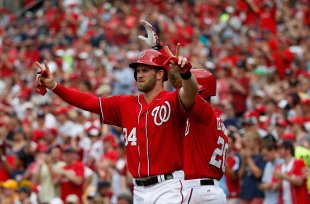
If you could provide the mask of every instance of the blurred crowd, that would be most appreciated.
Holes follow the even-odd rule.
[[[211,99],[214,107],[221,116],[229,132],[230,146],[226,168],[227,173],[222,182],[229,199],[244,200],[269,198],[269,188],[261,184],[283,181],[279,172],[269,176],[265,175],[273,168],[274,161],[289,158],[289,151],[285,154],[283,149],[295,149],[295,157],[302,160],[310,167],[310,10],[307,0],[171,0],[167,1],[155,0],[144,1],[140,0],[113,1],[45,0],[40,6],[25,12],[23,16],[17,16],[5,8],[0,8],[0,183],[0,203],[132,203],[132,179],[127,171],[124,146],[121,136],[122,132],[121,128],[100,124],[99,116],[71,107],[49,92],[43,97],[34,92],[34,76],[37,71],[34,62],[46,60],[49,67],[57,81],[67,86],[102,96],[133,94],[137,92],[132,71],[127,65],[136,58],[140,50],[149,48],[137,39],[138,34],[146,35],[144,29],[140,24],[140,19],[145,19],[153,25],[162,42],[173,50],[177,42],[181,42],[183,55],[188,57],[195,68],[207,69],[216,75],[217,81],[217,96]],[[248,157],[252,157],[254,162],[260,173],[249,167]],[[301,176],[305,178],[309,173],[307,168],[303,168]],[[172,90],[168,82],[165,88]]]

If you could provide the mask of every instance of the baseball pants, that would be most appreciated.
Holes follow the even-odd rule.
[[[185,180],[184,182],[184,186],[187,190],[185,191],[190,190],[190,193],[188,199],[188,203],[191,204],[205,204],[203,203],[212,204],[226,204],[227,202],[226,196],[224,192],[220,186],[218,181],[213,179],[194,179],[192,180]]]
[[[184,171],[177,171],[172,173],[173,178],[168,180],[164,180],[162,175],[157,176],[160,182],[156,184],[148,186],[137,186],[135,178],[133,182],[134,184],[134,204],[178,204],[187,203],[186,200],[188,199],[189,191],[186,192],[183,185],[184,179]]]

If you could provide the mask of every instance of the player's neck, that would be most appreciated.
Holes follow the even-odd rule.
[[[144,97],[148,105],[149,104],[150,104],[155,97],[161,92],[164,90],[163,86],[158,85],[154,87],[154,89],[148,92],[144,92]]]

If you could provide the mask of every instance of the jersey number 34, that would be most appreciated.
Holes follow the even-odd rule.
[[[122,133],[122,134],[124,141],[125,146],[127,146],[129,144],[132,146],[136,146],[137,142],[136,144],[137,140],[136,133],[136,128],[133,128],[129,134],[128,136],[127,129],[128,128],[123,128]]]

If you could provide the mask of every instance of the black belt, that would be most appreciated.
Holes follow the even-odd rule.
[[[152,176],[152,177],[145,179],[135,179],[135,182],[137,186],[147,186],[154,185],[161,182],[158,180],[158,176]],[[164,174],[163,177],[164,175],[164,180],[168,180],[173,179],[173,174]]]
[[[209,179],[204,179],[206,180],[200,180],[200,185],[203,185],[201,186],[206,185],[214,185],[214,181]]]

